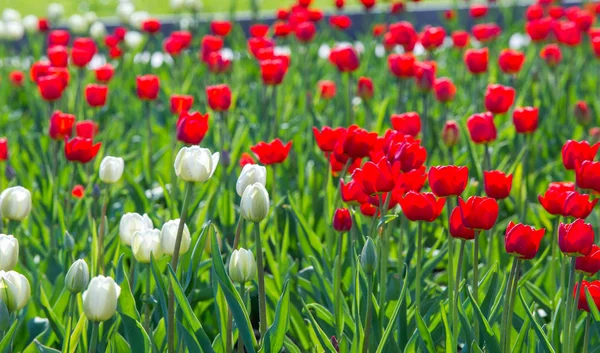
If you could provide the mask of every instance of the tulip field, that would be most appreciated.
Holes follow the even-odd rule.
[[[547,0],[520,7],[513,4],[456,3],[439,13],[439,23],[418,27],[414,4],[368,0],[332,0],[326,11],[306,0],[276,10],[276,21],[256,19],[249,25],[223,14],[205,22],[193,17],[167,31],[164,23],[125,0],[118,5],[119,26],[108,27],[92,13],[65,17],[62,5],[50,4],[44,18],[4,8],[0,22],[0,353],[24,352],[263,353],[426,353],[600,353],[600,165],[596,160],[600,146],[600,26],[595,28],[600,4],[567,5]],[[197,13],[194,1],[172,1],[178,12]],[[364,16],[348,18],[345,6],[364,9]]]

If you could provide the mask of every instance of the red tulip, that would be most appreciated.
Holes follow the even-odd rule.
[[[436,69],[435,62],[416,62],[414,66],[414,72],[415,82],[418,88],[425,91],[432,90],[435,80]]]
[[[469,71],[474,74],[478,74],[486,72],[488,68],[488,48],[487,47],[480,49],[466,49],[464,56],[464,61]]]
[[[469,42],[469,32],[459,30],[457,31],[452,32],[451,36],[453,44],[454,47],[459,48],[463,48],[467,46]]]
[[[353,180],[358,181],[361,185],[365,194],[370,195],[385,193],[393,190],[395,185],[394,182],[394,173],[392,170],[392,166],[385,157],[376,163],[369,161],[360,169],[356,169],[352,175]]]
[[[576,23],[571,21],[559,21],[554,24],[553,31],[556,37],[559,42],[568,46],[574,46],[578,45],[581,41],[581,32]]]
[[[382,23],[376,23],[378,24],[374,24],[372,28],[372,33],[373,37],[379,37],[385,34],[386,34],[387,29],[387,25]],[[388,33],[390,36],[392,35]]]
[[[228,85],[224,84],[215,85],[206,87],[206,95],[208,104],[212,110],[217,111],[226,111],[230,108],[231,102],[231,91]]]
[[[330,99],[334,98],[336,94],[336,86],[335,82],[328,80],[322,80],[317,82],[320,97],[327,100]]]
[[[573,140],[569,140],[562,146],[562,158],[564,167],[568,170],[575,170],[578,164],[580,164],[587,160],[588,161],[592,161],[594,160],[598,150],[600,147],[600,143],[597,143],[591,146],[588,141],[584,141],[578,142]]]
[[[421,43],[426,50],[431,50],[435,49],[439,47],[443,44],[446,33],[443,27],[433,27],[429,26],[431,27],[426,27],[421,36]]]
[[[293,30],[292,26],[286,22],[278,21],[273,24],[273,36],[276,37],[287,37]]]
[[[221,53],[217,52],[213,52],[209,54],[206,63],[210,72],[218,74],[223,73],[228,71],[231,65],[231,60],[224,57]]]
[[[42,98],[47,101],[53,101],[61,98],[65,86],[59,75],[53,74],[38,78],[37,82],[39,91]]]
[[[488,12],[488,8],[486,5],[482,4],[473,4],[469,9],[469,13],[472,18],[478,18],[485,17]]]
[[[342,145],[343,153],[355,159],[367,157],[377,140],[377,133],[372,133],[365,130],[355,125],[353,125],[348,128]]]
[[[571,217],[584,219],[588,217],[599,200],[600,199],[596,199],[590,202],[590,195],[585,194],[581,194],[575,191],[571,191],[567,193],[564,203],[562,215],[566,217]]]
[[[108,92],[108,88],[104,85],[94,84],[88,84],[85,88],[85,97],[87,102],[90,107],[101,107],[105,105],[107,97]]]
[[[176,41],[178,41],[183,48],[184,49],[188,48],[191,44],[192,40],[192,35],[190,32],[186,31],[174,31],[172,32],[171,33],[170,38]]]
[[[406,112],[408,113],[396,114],[392,114],[390,119],[392,125],[395,130],[405,135],[416,136],[419,134],[421,127],[421,122],[419,114],[415,112]]]
[[[464,166],[456,166],[451,165],[447,166],[434,166],[429,169],[428,180],[429,178],[429,184],[434,194],[439,197],[458,196],[465,190],[468,182],[468,168]]]
[[[307,43],[311,41],[314,37],[316,34],[316,27],[313,22],[306,21],[299,24],[295,27],[295,35],[297,40],[302,43]]]
[[[538,200],[547,212],[553,215],[563,215],[565,207],[566,198],[568,197],[570,192],[574,192],[576,186],[572,183],[551,183],[543,196],[542,195],[538,196]]]
[[[8,158],[8,142],[6,137],[2,137],[1,139],[0,137],[0,161],[6,161]]]
[[[249,153],[245,152],[241,155],[240,159],[239,164],[241,168],[248,164],[255,164],[255,160],[254,159]]]
[[[330,18],[329,22],[331,26],[332,27],[336,29],[343,30],[348,29],[352,24],[350,17],[343,15],[332,15]]]
[[[66,141],[64,149],[65,156],[68,161],[77,162],[84,164],[89,162],[94,159],[98,152],[101,146],[101,143],[94,144],[92,140],[87,138],[77,137],[74,138]]]
[[[409,136],[399,135],[404,139],[399,142],[391,144],[388,149],[388,160],[395,162],[400,162],[400,168],[404,173],[420,168],[424,164],[427,157],[427,150],[421,145],[419,140],[415,140]]]
[[[335,6],[338,10],[342,10],[343,9],[345,4],[345,0],[335,0]]]
[[[396,1],[398,2],[393,2],[390,7],[390,13],[393,14],[400,14],[404,12],[405,10],[405,5],[403,1]]]
[[[308,19],[312,22],[316,22],[320,21],[323,17],[323,13],[321,10],[315,9],[308,9],[307,15],[308,13]]]
[[[368,100],[372,98],[374,94],[374,89],[373,82],[370,78],[362,76],[358,79],[357,86],[357,96],[364,100]]]
[[[560,49],[558,45],[554,44],[549,44],[542,48],[542,49],[540,53],[540,56],[548,65],[552,67],[557,65],[561,62],[562,58],[562,54]]]
[[[497,135],[496,127],[495,127],[493,115],[489,112],[474,114],[470,116],[467,122],[467,127],[468,127],[471,139],[475,143],[487,143],[492,142],[496,139]]]
[[[498,58],[498,62],[499,66],[504,73],[509,74],[517,74],[521,69],[525,60],[525,56],[523,52],[518,51],[511,49],[503,49]]]
[[[491,84],[490,86],[489,84],[485,93],[485,105],[486,109],[494,114],[501,114],[506,113],[514,102],[515,98],[515,92],[514,88],[497,84]]]
[[[63,141],[67,137],[71,136],[73,129],[73,125],[75,122],[75,116],[71,114],[63,113],[57,110],[52,115],[50,118],[49,129],[49,135],[51,139]]]
[[[345,168],[346,170],[346,175],[352,175],[355,170],[361,167],[362,160],[358,159],[353,160],[349,158],[339,158],[340,156],[334,152],[329,155],[329,161],[331,172],[334,177],[338,177]],[[349,161],[350,163],[348,166],[346,165]]]
[[[584,101],[577,101],[575,105],[574,111],[574,115],[577,122],[581,125],[585,127],[589,126],[590,125],[592,121],[589,108],[586,102]]]
[[[590,294],[597,308],[600,308],[600,281],[594,281],[590,282],[583,280],[575,284],[573,296],[575,297],[579,291],[579,298],[575,298],[578,300],[578,309],[590,312],[590,308],[587,299],[586,293],[586,289]],[[577,289],[581,282],[582,288],[581,290]]]
[[[176,114],[178,115],[182,113],[190,110],[192,106],[194,101],[194,97],[190,95],[183,95],[173,94],[170,98],[170,109],[172,114]]]
[[[497,200],[507,198],[509,195],[512,187],[513,175],[511,174],[507,175],[500,171],[484,171],[484,187],[486,195]]]
[[[64,30],[53,30],[49,32],[48,37],[48,47],[51,47],[57,45],[64,46],[64,47],[68,46],[70,38],[70,35],[68,31]]]
[[[596,58],[600,58],[600,37],[598,36],[592,38],[591,43],[594,54]]]
[[[118,47],[112,47],[110,48],[109,49],[109,57],[112,59],[116,59],[120,58],[123,54],[123,51]]]
[[[441,102],[448,102],[453,100],[455,96],[457,91],[456,87],[450,78],[444,77],[435,80],[433,87],[436,99]]]
[[[203,62],[207,62],[211,53],[217,52],[223,48],[224,44],[223,40],[221,37],[210,35],[206,35],[202,38],[201,47],[201,58]]]
[[[400,196],[395,197],[398,199],[403,195],[409,191],[420,192],[424,186],[427,179],[426,167],[422,166],[422,167],[412,170],[408,172],[401,173],[395,176],[395,185],[393,193]]]
[[[460,207],[456,207],[452,210],[449,222],[449,230],[452,237],[457,238],[468,240],[471,240],[475,238],[475,231],[472,229],[464,226],[462,217],[460,211]]]
[[[277,138],[269,143],[264,142],[260,142],[256,145],[250,147],[251,150],[258,158],[261,163],[267,165],[276,164],[284,162],[288,156],[292,145],[292,141],[290,141],[284,145],[280,139]]]
[[[103,83],[107,83],[110,81],[114,74],[114,69],[111,64],[105,64],[95,69],[96,80]]]
[[[84,197],[85,189],[82,185],[78,184],[74,186],[71,192],[71,194],[74,198],[81,199]]]
[[[96,45],[92,39],[88,38],[78,38],[73,42],[73,46],[71,50],[71,58],[74,65],[80,68],[84,67],[90,62],[97,51]]]
[[[433,193],[417,193],[410,190],[404,197],[399,200],[400,205],[405,216],[412,221],[419,221],[434,222],[441,213],[445,204],[445,199],[443,198],[436,199]]]
[[[281,59],[278,58],[274,59],[264,60],[260,62],[261,73],[263,82],[266,85],[271,85],[275,86],[281,83],[286,73],[288,68],[286,64],[281,60]]]
[[[50,26],[48,20],[45,18],[39,18],[38,21],[38,30],[41,32],[45,32],[49,30],[50,28]]]
[[[335,65],[340,72],[352,72],[356,70],[359,66],[359,61],[358,56],[354,48],[350,46],[345,46],[341,47],[336,47],[331,50],[329,57],[329,61]]]
[[[577,187],[584,189],[593,190],[600,193],[600,162],[596,162],[585,160],[576,168],[576,179]]]
[[[345,208],[337,208],[334,213],[332,224],[334,229],[339,232],[347,232],[351,230],[352,226],[352,218],[349,210]]]
[[[137,94],[140,99],[145,100],[155,100],[158,95],[160,86],[160,82],[157,76],[153,75],[144,75],[142,76],[137,76],[136,80],[137,86]]]
[[[413,26],[410,22],[404,21],[399,21],[401,22],[394,23],[389,26],[390,33],[396,44],[403,46],[406,52],[412,51],[414,47],[417,42],[417,34]]]
[[[458,198],[460,210],[464,225],[469,228],[476,230],[488,230],[492,228],[496,222],[499,210],[497,201],[493,198],[476,196],[470,196],[466,202],[461,198]]]
[[[416,59],[412,54],[408,53],[406,54],[393,54],[389,55],[388,60],[388,67],[390,71],[394,75],[399,78],[408,78],[414,76],[414,66]]]
[[[156,19],[152,18],[144,20],[141,24],[141,27],[142,31],[143,31],[150,34],[154,34],[161,30],[161,23]]]
[[[23,85],[24,75],[22,71],[14,70],[15,71],[11,71],[9,75],[9,79],[11,83],[14,87],[20,87]]]
[[[180,40],[171,36],[168,36],[163,42],[163,50],[171,56],[177,56],[181,54],[181,53],[185,48],[184,43]]]
[[[224,37],[228,35],[230,32],[232,28],[232,26],[231,22],[227,21],[223,21],[213,20],[210,24],[210,29],[212,33],[212,34]]]
[[[569,224],[560,223],[558,233],[558,239],[559,247],[565,256],[574,256],[576,257],[588,255],[591,251],[594,243],[594,232],[592,226],[584,221],[583,219],[578,219],[574,222]]]
[[[538,252],[541,241],[543,238],[545,233],[545,229],[541,229],[537,230],[532,226],[521,224],[516,224],[511,221],[507,227],[505,235],[505,248],[507,253],[523,260],[529,260],[534,258]]]
[[[369,11],[375,6],[376,0],[360,0],[360,1],[367,12],[368,11]]]
[[[454,146],[458,143],[460,136],[460,130],[456,121],[450,120],[445,123],[442,133],[442,139],[446,147],[450,147]]]
[[[63,68],[51,67],[48,70],[48,76],[56,75],[59,79],[62,85],[63,92],[68,85],[70,78],[69,70],[67,68]]]
[[[497,24],[493,23],[485,23],[483,24],[478,24],[472,27],[472,34],[478,41],[483,42],[487,42],[493,40],[498,37],[501,33],[501,28]]]
[[[255,24],[250,26],[249,31],[251,36],[254,37],[264,37],[268,34],[269,26],[265,24]]]
[[[39,79],[40,78],[44,76],[49,75],[49,70],[51,69],[51,65],[50,62],[44,61],[40,61],[33,63],[30,69],[29,73],[31,81],[35,82],[37,83]]]
[[[513,123],[517,132],[517,133],[521,133],[526,134],[535,132],[538,126],[538,108],[534,107],[525,107],[521,108],[516,108],[513,112]]]
[[[368,195],[365,194],[359,182],[352,180],[347,184],[344,183],[343,179],[340,179],[340,191],[343,202],[350,204],[362,204],[368,201]]]
[[[589,276],[593,276],[600,271],[600,247],[594,244],[589,254],[581,257],[577,257],[576,260],[575,267],[576,271]]]
[[[209,120],[209,114],[204,115],[198,112],[187,112],[187,111],[180,114],[177,124],[177,139],[184,143],[194,145],[200,144],[209,128],[208,118]]]
[[[95,137],[99,132],[99,128],[98,124],[92,121],[88,120],[84,120],[79,122],[78,121],[75,125],[76,135],[78,137],[89,139],[94,139]]]
[[[53,67],[68,67],[68,60],[69,56],[66,47],[58,45],[56,45],[49,48],[47,52],[48,59]]]
[[[552,19],[558,19],[562,18],[565,14],[565,9],[560,6],[551,6],[548,11],[549,14]]]
[[[333,151],[337,143],[344,138],[346,131],[344,128],[340,128],[332,129],[326,125],[320,130],[313,126],[313,131],[316,142],[322,152],[329,153]]]

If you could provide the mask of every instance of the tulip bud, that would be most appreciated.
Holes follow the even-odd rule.
[[[27,33],[34,33],[38,31],[39,30],[38,23],[39,21],[37,17],[33,15],[28,15],[23,18],[23,19],[22,23]]]
[[[125,213],[121,218],[119,226],[119,233],[121,240],[125,245],[131,245],[132,240],[135,232],[154,228],[151,220],[145,213],[143,216],[136,213]]]
[[[17,221],[21,221],[29,215],[32,206],[31,197],[31,193],[26,189],[20,186],[16,186],[5,189],[0,195],[0,214],[7,219]]]
[[[453,120],[448,120],[444,126],[442,134],[442,138],[444,143],[446,147],[451,147],[457,144],[459,140],[460,134],[459,128],[457,122]]]
[[[121,22],[125,23],[129,22],[129,20],[130,16],[134,13],[135,9],[134,5],[130,2],[120,2],[116,9],[117,15],[119,18]]]
[[[594,127],[589,130],[590,139],[591,139],[590,143],[595,144],[599,142],[600,142],[600,127]]]
[[[212,176],[219,162],[219,153],[217,152],[211,155],[210,150],[196,146],[189,147],[183,147],[179,152],[176,157],[174,165],[177,177],[184,181],[191,182],[205,182]]]
[[[83,310],[88,320],[98,322],[109,320],[116,312],[118,300],[121,291],[120,287],[116,284],[112,278],[100,275],[91,280],[87,290],[83,294]]]
[[[52,3],[48,5],[47,10],[47,15],[49,20],[53,22],[58,22],[64,14],[65,10],[64,11],[64,6],[61,4],[56,3]]]
[[[101,22],[94,22],[90,27],[90,33],[91,37],[97,40],[99,40],[103,39],[106,35],[107,31],[105,25]]]
[[[220,155],[220,160],[223,167],[227,168],[230,166],[231,162],[231,157],[229,151],[225,150],[221,150]]]
[[[63,243],[63,247],[68,251],[72,251],[74,248],[75,242],[73,237],[67,230],[64,235]]]
[[[14,271],[0,271],[0,301],[5,303],[9,312],[15,312],[25,307],[31,295],[30,285],[26,277]]]
[[[4,302],[0,301],[0,331],[7,331],[10,327],[10,314],[6,305]]]
[[[92,191],[92,197],[96,200],[98,200],[99,199],[101,195],[101,191],[99,186],[98,184],[94,184]]]
[[[11,235],[0,234],[0,270],[9,271],[13,269],[16,265],[18,260],[19,252],[19,244],[16,238]]]
[[[229,275],[232,281],[242,284],[251,281],[255,276],[257,267],[253,254],[250,250],[240,248],[239,250],[235,250],[232,252],[229,264]]]
[[[161,230],[160,237],[160,244],[163,252],[167,255],[173,255],[174,251],[177,234],[180,223],[179,219],[169,221],[164,224]],[[191,244],[191,238],[190,233],[188,227],[184,224],[183,232],[182,237],[179,254],[182,255],[186,253],[189,249]]]
[[[70,292],[74,294],[82,292],[87,288],[89,281],[89,271],[87,263],[83,259],[79,259],[72,264],[66,275],[65,282],[66,287]]]
[[[352,219],[349,210],[345,208],[339,208],[335,210],[333,220],[333,227],[336,231],[341,232],[347,232],[351,230],[352,226]]]
[[[136,31],[128,31],[125,35],[124,40],[126,47],[131,50],[134,51],[140,48],[143,40],[143,38],[142,34]]]
[[[269,210],[269,194],[263,185],[259,183],[255,183],[246,187],[242,195],[240,206],[241,215],[247,220],[257,223],[266,218]]]
[[[161,232],[157,229],[145,229],[134,233],[131,246],[133,254],[136,260],[141,263],[149,263],[151,258],[160,259],[163,253],[161,246]]]
[[[243,194],[246,187],[255,183],[259,183],[266,187],[266,167],[254,164],[248,164],[244,166],[236,184],[236,191],[240,198]]]
[[[88,27],[88,24],[83,16],[76,14],[75,14],[68,18],[69,29],[74,33],[77,34],[83,34],[87,31]]]
[[[101,163],[99,172],[99,176],[102,181],[106,183],[117,183],[122,176],[124,169],[124,162],[122,158],[118,157],[107,156],[103,159]]]
[[[579,124],[585,127],[589,126],[592,121],[588,105],[583,101],[579,101],[575,103],[574,113],[575,117],[578,123]]]
[[[366,274],[371,275],[375,272],[377,264],[377,255],[374,243],[370,237],[368,237],[366,242],[362,249],[360,258],[362,267]]]
[[[14,168],[12,166],[8,165],[7,165],[5,169],[5,176],[8,181],[12,181],[16,176],[16,172]]]

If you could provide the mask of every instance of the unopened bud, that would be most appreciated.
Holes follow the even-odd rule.
[[[73,237],[67,230],[64,235],[64,239],[63,244],[64,248],[68,251],[72,251],[74,248],[75,242]]]
[[[73,263],[66,275],[65,281],[65,285],[67,289],[72,293],[78,293],[83,291],[87,288],[89,281],[89,271],[87,263],[83,259],[79,259]]]
[[[574,114],[576,119],[579,124],[585,127],[585,126],[589,126],[591,122],[591,118],[589,108],[586,102],[582,101],[578,101],[575,105],[574,110]]]
[[[460,135],[460,131],[457,122],[453,120],[448,120],[443,128],[442,137],[444,143],[446,147],[451,147],[457,144],[459,140]]]
[[[372,275],[375,272],[377,264],[377,255],[374,243],[370,237],[368,237],[366,242],[362,249],[360,259],[362,267],[366,274]]]

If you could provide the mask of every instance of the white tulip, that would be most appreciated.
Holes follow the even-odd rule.
[[[259,222],[266,218],[269,210],[269,195],[264,185],[260,183],[255,183],[246,187],[242,196],[240,206],[240,210],[242,217],[252,222]]]
[[[87,11],[83,16],[87,23],[90,24],[95,22],[99,19],[98,18],[95,12],[91,11]]]
[[[142,11],[137,11],[132,13],[129,17],[129,24],[133,27],[139,30],[142,26],[142,23],[146,20],[150,18],[150,14],[148,12]]]
[[[82,259],[78,259],[80,260],[75,261],[69,269],[65,278],[65,287],[72,293],[78,293],[83,291],[87,288],[89,281],[89,269],[87,263]]]
[[[0,300],[5,303],[9,312],[15,312],[25,307],[31,295],[31,291],[29,282],[25,276],[14,271],[0,271]]]
[[[10,22],[6,22],[5,25],[5,38],[12,41],[17,41],[23,38],[25,31],[23,25],[19,22],[12,21]]]
[[[26,189],[20,186],[16,186],[5,189],[0,195],[0,214],[7,219],[17,221],[21,221],[28,216],[32,208],[31,193]]]
[[[105,25],[101,22],[94,22],[90,27],[90,36],[95,39],[97,40],[101,40],[106,36],[107,32]]]
[[[219,153],[217,152],[211,155],[210,149],[202,148],[198,146],[192,146],[190,147],[183,147],[178,153],[176,157],[174,167],[177,175],[181,180],[191,182],[205,182],[212,176],[219,162]]]
[[[9,271],[13,269],[16,265],[18,260],[19,254],[19,244],[16,238],[13,237],[13,235],[0,234],[0,270],[5,271]]]
[[[3,10],[2,17],[3,21],[10,22],[19,22],[21,21],[21,17],[20,13],[16,10],[11,8],[7,8]]]
[[[88,29],[88,24],[84,17],[78,14],[73,14],[75,15],[70,16],[68,20],[69,29],[74,33],[77,34],[84,34]]]
[[[124,168],[124,161],[121,157],[106,156],[102,161],[99,170],[99,177],[103,182],[111,184],[118,182],[121,178],[123,174]]]
[[[38,32],[39,28],[38,25],[38,21],[39,21],[37,17],[33,15],[28,15],[23,18],[22,23],[27,33],[34,33]]]
[[[126,47],[131,50],[135,50],[139,49],[142,43],[143,39],[143,38],[142,34],[136,31],[128,31],[125,35],[124,40]]]
[[[52,22],[57,22],[61,19],[64,14],[64,6],[61,4],[56,3],[52,3],[48,5],[47,12],[48,19]]]
[[[170,0],[170,5],[173,11],[179,11],[183,9],[185,5],[185,4],[184,0]]]
[[[118,300],[121,291],[120,287],[116,284],[112,278],[100,275],[91,279],[87,290],[83,294],[83,310],[88,320],[98,322],[109,320],[115,313],[117,308]]]
[[[141,263],[149,263],[152,257],[155,259],[159,259],[162,255],[161,241],[160,237],[161,233],[159,229],[147,229],[135,232],[132,241],[132,251],[136,260]]]
[[[198,0],[184,0],[185,2],[185,6],[188,10],[193,11],[198,11],[202,9],[203,5],[202,1]]]
[[[164,253],[172,256],[174,252],[175,244],[180,221],[179,219],[174,219],[176,220],[171,220],[165,223],[162,228],[160,237],[161,247]],[[188,227],[184,224],[183,232],[181,242],[179,255],[183,255],[189,250],[191,243],[191,236]]]
[[[129,2],[121,2],[117,7],[116,11],[117,15],[121,22],[126,23],[130,22],[129,21],[130,16],[132,15],[135,10],[135,8],[133,4]]]
[[[266,186],[266,167],[254,164],[246,164],[243,168],[239,177],[236,184],[236,190],[237,194],[241,197],[246,187],[255,183],[260,183],[264,186]]]
[[[125,213],[121,218],[119,226],[119,235],[122,243],[129,246],[131,243],[135,232],[147,229],[153,229],[153,224],[151,219],[146,214],[142,215],[135,213]]]
[[[255,260],[252,252],[243,248],[238,249],[240,250],[235,250],[232,252],[229,264],[229,275],[232,281],[242,284],[251,281],[255,277],[257,268]]]
[[[1,20],[0,22],[0,40],[2,40],[6,39],[6,26]]]

